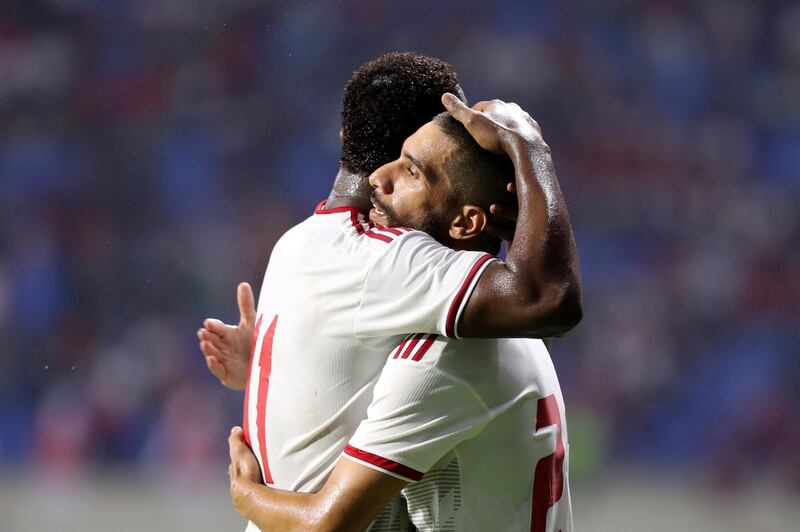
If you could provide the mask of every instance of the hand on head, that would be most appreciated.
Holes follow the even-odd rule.
[[[536,121],[515,103],[507,103],[500,100],[480,101],[470,108],[452,94],[446,93],[442,100],[450,115],[463,124],[467,130],[483,149],[498,154],[510,154],[511,145],[522,143],[544,143],[540,127]],[[491,216],[485,231],[491,236],[510,242],[514,236],[519,209],[516,192],[516,183],[510,182],[507,188],[509,195],[507,201],[490,205]]]
[[[543,142],[540,128],[537,122],[526,112],[515,103],[508,103],[497,99],[490,101],[480,101],[471,108],[467,107],[461,100],[449,93],[445,93],[442,97],[442,102],[451,116],[463,124],[480,146],[490,152],[500,154],[509,154],[511,144],[519,142]]]

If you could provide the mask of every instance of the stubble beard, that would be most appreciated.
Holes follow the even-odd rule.
[[[441,243],[444,243],[447,236],[447,229],[448,225],[445,213],[437,210],[427,212],[416,220],[406,217],[398,216],[396,212],[383,203],[377,194],[373,193],[371,198],[374,205],[380,209],[384,214],[388,227],[405,227],[425,232]]]

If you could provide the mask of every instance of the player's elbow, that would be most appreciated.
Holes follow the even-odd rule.
[[[562,291],[553,307],[551,315],[552,322],[551,325],[554,329],[554,336],[562,336],[571,330],[579,324],[583,317],[583,312],[580,291],[571,288]]]
[[[566,285],[552,288],[542,295],[531,308],[531,323],[533,331],[539,337],[558,337],[562,336],[574,328],[582,320],[583,314],[580,287],[573,284]]]

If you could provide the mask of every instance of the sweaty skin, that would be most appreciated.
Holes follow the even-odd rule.
[[[242,428],[234,427],[229,438],[231,464],[229,468],[231,497],[234,506],[239,513],[253,522],[264,532],[279,531],[291,531],[306,532],[319,530],[332,531],[360,531],[365,529],[379,513],[405,486],[407,482],[346,459],[340,459],[322,489],[315,493],[293,492],[269,488],[262,483],[258,462],[244,441]]]
[[[554,171],[549,149],[542,139],[538,124],[516,105],[497,101],[481,102],[472,109],[456,105],[445,95],[444,101],[451,115],[462,123],[483,148],[496,153],[507,153],[514,163],[516,184],[520,199],[517,235],[510,249],[508,262],[493,265],[483,274],[476,290],[482,290],[480,297],[472,296],[467,306],[468,316],[462,320],[461,336],[478,336],[490,330],[519,331],[524,322],[532,329],[546,330],[561,334],[580,320],[580,283],[569,221]],[[316,493],[288,492],[269,488],[262,484],[258,462],[243,441],[241,429],[235,426],[229,438],[230,456],[231,498],[237,510],[264,531],[281,530],[363,530],[385,506],[406,485],[405,481],[341,457],[322,489]],[[563,313],[559,327],[544,317],[549,312]],[[493,298],[518,305],[522,308],[508,310],[494,302]],[[554,258],[541,257],[542,253],[556,253]],[[486,221],[473,220],[482,229]],[[510,327],[501,323],[504,319],[513,321]],[[499,316],[486,316],[494,312],[503,314]],[[404,198],[420,197],[410,194]],[[392,189],[399,184],[392,181]],[[556,271],[563,266],[567,271]]]
[[[496,100],[478,103],[471,109],[447,93],[442,99],[449,113],[463,124],[479,145],[490,152],[507,154],[513,162],[519,201],[516,235],[508,250],[506,262],[493,262],[483,274],[467,304],[458,327],[461,337],[529,337],[546,338],[563,335],[577,324],[582,317],[580,273],[576,248],[566,205],[557,180],[549,146],[544,142],[539,125],[517,105]]]
[[[519,206],[515,236],[510,244],[505,262],[496,261],[490,264],[479,280],[458,323],[460,337],[520,337],[549,338],[562,335],[576,325],[582,317],[580,273],[578,259],[567,208],[557,180],[549,148],[542,137],[538,124],[517,105],[498,101],[480,102],[470,109],[453,95],[444,94],[443,102],[451,115],[462,123],[481,146],[491,152],[507,154],[513,162],[516,176],[513,190],[517,191]],[[252,339],[252,328],[224,326],[222,322],[207,320],[206,327],[198,332],[209,369],[229,387],[243,390],[246,377],[246,363]],[[360,196],[356,198],[340,198],[328,207],[354,206],[366,211],[373,202]],[[515,210],[494,203],[489,210],[517,217]],[[222,349],[218,343],[233,340],[244,349]],[[385,170],[383,166],[370,176],[374,188],[381,188],[377,177]],[[342,170],[336,180],[351,180],[359,178]],[[450,232],[465,229],[454,224]]]

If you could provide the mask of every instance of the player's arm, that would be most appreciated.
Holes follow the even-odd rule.
[[[256,313],[255,304],[252,289],[248,283],[240,283],[237,288],[237,300],[240,312],[240,321],[238,325],[228,325],[217,319],[205,319],[203,328],[199,329],[197,333],[200,348],[205,358],[208,369],[225,386],[233,390],[244,390],[248,373],[249,361],[253,344]]]
[[[316,493],[298,493],[269,488],[261,483],[260,470],[255,457],[243,440],[241,428],[235,427],[229,438],[231,462],[230,469],[230,491],[233,504],[239,513],[255,523],[264,532],[273,531],[363,531],[408,482],[375,470],[348,459],[340,458],[322,489]]]
[[[519,210],[514,238],[509,247],[505,262],[493,261],[482,274],[462,313],[458,325],[458,335],[464,337],[495,337],[518,336],[547,337],[560,336],[576,325],[582,317],[580,275],[577,254],[566,205],[557,180],[550,149],[543,139],[539,126],[528,114],[516,105],[498,101],[480,102],[471,109],[447,93],[442,99],[450,114],[462,123],[481,146],[491,152],[508,154],[514,164]]]

